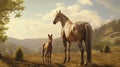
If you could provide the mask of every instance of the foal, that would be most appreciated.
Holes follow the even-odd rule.
[[[52,33],[50,36],[48,33],[48,40],[49,38],[48,42],[44,43],[43,46],[43,53],[42,55],[43,59],[43,63],[45,61],[49,64],[51,64],[51,60],[52,48]]]

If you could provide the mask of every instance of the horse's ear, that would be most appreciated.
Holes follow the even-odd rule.
[[[56,13],[58,14],[57,10]]]
[[[49,37],[50,37],[49,33],[48,36]]]
[[[53,35],[54,34],[51,34],[51,38]]]
[[[61,10],[59,10],[59,13],[61,13]]]

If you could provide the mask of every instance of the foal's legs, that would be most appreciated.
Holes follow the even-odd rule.
[[[50,52],[50,63],[51,65],[51,60],[52,50]]]
[[[45,61],[48,62],[48,51],[46,51],[45,54]]]
[[[84,49],[82,45],[82,41],[79,41],[78,44],[78,46],[81,52],[81,65],[85,64],[84,63]]]
[[[42,53],[43,53],[42,56],[42,60],[44,64],[44,47]]]
[[[48,64],[51,64],[50,59],[50,50],[48,53]]]
[[[63,40],[64,46],[64,52],[65,54],[63,63],[66,63],[67,55],[66,50],[67,52],[67,41]]]
[[[68,53],[68,61],[67,62],[71,61],[70,60],[70,50],[71,42],[69,42]]]

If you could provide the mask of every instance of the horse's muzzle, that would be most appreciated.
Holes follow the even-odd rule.
[[[56,24],[55,20],[54,22],[53,20],[53,24]]]

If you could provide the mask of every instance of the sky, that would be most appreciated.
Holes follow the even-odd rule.
[[[56,38],[60,37],[61,36],[60,31],[61,33],[61,25],[62,24],[58,23],[55,25],[53,24],[53,20],[56,14],[56,11],[62,10],[60,11],[64,14],[74,23],[77,21],[85,21],[91,24],[93,28],[93,29],[98,28],[103,24],[105,24],[112,20],[113,19],[119,19],[120,17],[120,4],[120,0],[25,0],[24,3],[25,7],[26,7],[24,11],[22,13],[22,17],[20,18],[13,18],[15,17],[11,16],[10,22],[7,26],[10,28],[6,31],[7,36],[19,39],[25,39],[42,38],[48,38],[47,35],[49,34],[53,34],[53,37]]]

